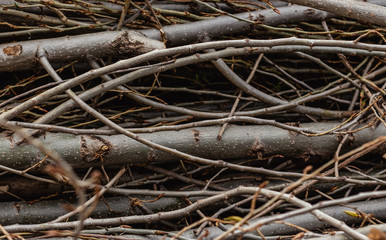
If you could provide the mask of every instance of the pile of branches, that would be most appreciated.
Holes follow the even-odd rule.
[[[0,5],[0,71],[2,82],[0,93],[0,123],[2,130],[0,141],[0,229],[4,239],[36,238],[137,239],[385,239],[386,199],[385,181],[386,135],[385,111],[386,75],[386,2],[382,0],[355,1],[351,0],[295,0],[277,1],[237,0],[215,1],[189,0],[185,1],[75,0],[1,0]]]

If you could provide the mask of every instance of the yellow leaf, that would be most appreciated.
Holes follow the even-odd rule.
[[[242,220],[244,218],[237,216],[230,216],[223,219],[223,220],[227,221],[238,222]]]
[[[344,210],[344,214],[345,213],[350,216],[352,217],[359,218],[361,217],[358,213],[354,211]]]

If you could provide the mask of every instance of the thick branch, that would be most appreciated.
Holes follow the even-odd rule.
[[[283,0],[292,3],[306,6],[326,11],[340,15],[346,17],[352,18],[357,20],[371,23],[386,27],[386,7],[378,6],[372,3],[353,0],[338,0],[340,1],[332,0],[322,0],[324,1],[316,0]]]
[[[72,36],[61,37],[53,39],[34,40],[15,43],[8,43],[0,45],[0,71],[7,71],[24,70],[36,66],[38,62],[36,55],[39,48],[44,49],[48,54],[48,60],[55,62],[67,62],[75,60],[85,59],[89,56],[97,57],[122,55],[129,56],[137,55],[157,49],[161,49],[165,48],[164,44],[156,40],[150,39],[134,31],[105,31],[107,32],[94,33]]]
[[[333,155],[339,143],[339,137],[332,135],[328,135],[317,137],[308,137],[270,126],[239,126],[233,125],[228,128],[221,141],[216,140],[220,127],[203,127],[178,131],[169,131],[138,135],[143,138],[162,145],[190,154],[211,159],[225,159],[258,158],[279,154],[286,157],[308,159],[308,158],[327,159]],[[91,166],[100,166],[102,158],[105,165],[137,164],[151,162],[161,162],[174,161],[181,158],[164,152],[152,149],[123,135],[105,136],[77,136],[69,134],[56,133],[48,133],[40,138],[42,142],[59,153],[65,160],[76,168],[83,168]],[[3,157],[0,160],[0,164],[18,169],[28,168],[44,158],[44,154],[28,144],[16,145],[15,139],[4,138],[0,140],[0,152]],[[369,128],[353,134],[353,141],[350,148],[355,148],[380,136],[386,135],[386,128],[380,126],[375,129]],[[302,124],[302,127],[315,130],[324,131],[334,128],[339,123],[316,123],[314,124]],[[384,149],[378,149],[383,154]],[[232,149],[232,151],[225,151],[225,149]]]
[[[49,54],[48,58],[52,63],[70,61],[76,59],[80,59],[90,55],[97,57],[124,55],[136,53],[134,50],[138,50],[143,53],[150,50],[163,48],[162,43],[152,41],[130,31],[129,34],[117,32],[104,32],[52,39],[37,40],[8,44],[0,44],[0,71],[17,71],[34,67],[37,61],[35,57],[35,54],[39,46],[45,49]],[[245,13],[235,14],[237,17],[246,19],[248,21],[240,21],[234,18],[227,16],[222,16],[209,20],[199,21],[191,23],[166,26],[162,29],[165,31],[168,46],[173,46],[185,44],[202,40],[206,37],[215,38],[221,36],[249,31],[254,27],[249,21],[274,26],[281,24],[291,23],[314,20],[323,20],[337,15],[301,6],[280,7],[280,14],[275,13],[271,9]],[[139,31],[150,39],[160,39],[160,34],[158,30],[153,29]],[[386,1],[372,0],[371,2],[385,6]],[[135,36],[135,40],[131,39]]]

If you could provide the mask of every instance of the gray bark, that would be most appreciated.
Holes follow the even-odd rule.
[[[240,18],[248,20],[255,21],[256,25],[227,16],[223,16],[217,17],[211,20],[207,20],[184,24],[166,26],[163,28],[166,34],[168,46],[175,46],[202,40],[208,37],[211,38],[232,34],[236,34],[251,31],[261,23],[272,26],[276,26],[282,24],[294,23],[303,21],[320,20],[330,18],[336,15],[302,6],[279,7],[280,14],[275,13],[272,9],[235,14],[234,15]],[[160,39],[159,31],[154,29],[140,31],[147,37],[155,39]]]
[[[155,49],[161,49],[165,48],[164,44],[156,40],[146,38],[134,31],[123,31],[119,32],[115,31],[108,31],[104,32],[86,34],[75,36],[69,36],[52,39],[35,40],[13,43],[8,43],[0,45],[1,52],[0,53],[0,71],[11,71],[28,69],[38,65],[37,52],[40,47],[47,52],[48,58],[54,62],[69,62],[76,59],[83,60],[90,56],[98,57],[123,55],[130,56],[137,55],[151,51]]]
[[[363,219],[349,216],[343,211],[347,210],[352,212],[354,208],[364,213],[371,214],[376,218],[380,220],[386,219],[384,212],[386,211],[385,198],[375,200],[356,202],[348,204],[348,206],[334,206],[321,209],[321,211],[347,224],[360,223]],[[42,216],[41,221],[43,222],[52,218],[48,213],[59,214],[66,211],[57,206],[58,205],[45,214],[42,208],[46,203],[42,202],[34,205],[28,206],[27,205],[19,210],[20,217],[18,216],[13,216],[10,214],[15,214],[15,204],[10,204],[4,208],[6,216],[10,222],[18,218],[18,223],[26,221],[32,216],[36,217],[40,213]],[[315,216],[310,213],[308,213],[284,219],[284,221],[311,231],[313,230],[326,228],[330,226],[328,223],[318,220]],[[273,236],[295,234],[299,232],[299,229],[284,224],[276,223],[261,226],[259,229],[265,237]],[[127,199],[119,198],[108,199],[108,202],[113,209],[128,212],[131,210],[127,203]],[[217,227],[208,227],[207,229],[209,234],[201,239],[206,240],[211,240],[223,233],[223,230]],[[165,198],[170,200],[162,200],[163,198],[159,200],[163,203],[147,203],[148,206],[157,205],[161,206],[163,204],[164,209],[175,204],[176,202],[167,198]],[[98,210],[103,211],[99,214],[113,215],[103,203],[99,203],[97,209]],[[190,230],[181,235],[190,239],[198,239],[194,231],[195,230]],[[12,228],[18,228],[17,224],[6,227],[8,231],[13,232]],[[230,234],[226,239],[238,239],[238,238]],[[98,218],[98,212],[93,216]],[[253,224],[254,220],[250,220],[249,223]],[[158,238],[153,239],[165,239],[161,236]],[[230,225],[225,225],[225,228],[232,226]],[[86,231],[84,232],[93,232],[92,230]],[[44,229],[44,225],[39,226]],[[52,205],[48,207],[52,208]]]
[[[160,40],[160,31],[153,29],[138,31],[149,39],[144,38],[130,32],[128,37],[122,32],[103,32],[51,39],[45,39],[13,43],[0,44],[0,72],[5,71],[18,71],[32,68],[37,64],[36,53],[39,46],[45,49],[48,53],[48,59],[53,63],[70,61],[84,58],[90,55],[97,57],[138,54],[138,50],[143,53],[149,50],[163,48],[162,43],[152,41],[151,39]],[[241,21],[228,16],[223,16],[212,19],[185,24],[172,25],[164,27],[168,46],[175,46],[204,40],[205,37],[214,38],[225,35],[247,32],[251,30],[255,27],[247,22]],[[290,23],[315,20],[323,20],[338,15],[301,6],[279,7],[280,15],[270,9],[245,13],[235,14],[235,16],[273,26]],[[386,1],[372,0],[370,2],[386,6]],[[130,37],[134,35],[141,39],[133,41]],[[11,50],[11,54],[5,54]],[[148,44],[146,47],[141,44]]]
[[[241,126],[231,125],[227,129],[221,141],[216,140],[220,127],[203,127],[178,131],[169,131],[144,134],[139,134],[139,136],[156,143],[193,155],[210,159],[221,159],[226,160],[233,159],[258,158],[279,154],[289,158],[314,159],[325,160],[330,158],[334,153],[340,141],[339,135],[328,135],[316,137],[308,137],[270,126]],[[152,149],[138,142],[123,135],[105,136],[81,136],[59,133],[48,133],[40,137],[43,144],[57,152],[65,160],[75,168],[83,168],[100,165],[102,157],[106,166],[110,166],[126,164],[155,163],[175,161],[181,158],[170,154]],[[10,137],[0,139],[0,165],[18,169],[26,169],[45,157],[38,149],[25,143],[18,145],[17,140]],[[352,141],[344,150],[355,148],[380,136],[386,135],[386,128],[380,124],[376,129],[368,128],[353,134]],[[302,127],[319,131],[326,131],[335,127],[339,123],[315,123],[313,124],[301,124]],[[385,151],[385,147],[376,150],[382,155]]]
[[[46,200],[30,204],[22,202],[0,202],[0,225],[21,224],[42,223],[51,221],[69,212],[65,207],[65,205],[76,207],[78,203],[64,200]],[[130,199],[126,197],[109,197],[111,198],[104,198],[108,205],[104,201],[100,200],[90,217],[99,219],[101,218],[114,217],[138,215],[142,215],[143,213],[139,208],[130,205]],[[184,204],[177,198],[172,198],[161,198],[155,202],[143,203],[147,208],[153,211],[164,211],[178,208]],[[150,200],[150,197],[141,197],[140,200]],[[70,218],[70,220],[76,220],[78,216],[76,215]]]
[[[353,240],[353,238],[344,234],[345,233],[339,232],[335,232],[332,234],[328,235],[324,235],[320,237],[305,238],[305,239],[310,240]],[[357,229],[355,230],[363,234],[369,234],[372,228],[373,229],[374,228],[379,230],[383,232],[386,232],[386,224],[380,224],[376,225],[372,225]]]
[[[310,213],[309,213],[285,219],[284,221],[311,231],[318,229],[324,229],[330,226],[327,223],[319,220],[313,215]],[[347,204],[350,206],[356,208],[365,213],[370,214],[374,214],[374,217],[378,219],[385,219],[385,214],[382,212],[385,211],[385,199],[378,199],[376,200],[366,201]],[[259,229],[263,235],[267,237],[271,236],[286,235],[295,234],[300,232],[299,229],[283,224],[275,223],[270,224],[262,226]],[[340,206],[335,206],[322,209],[321,211],[347,224],[359,223],[364,220],[360,218],[355,218],[348,215],[344,212],[345,210],[352,211],[354,210],[348,207]],[[208,240],[213,239],[223,233],[223,231],[217,227],[211,227],[207,228],[210,234],[202,239]],[[196,239],[194,231],[190,231],[182,235],[189,238]],[[228,237],[227,240],[234,239],[239,239],[236,237]],[[253,220],[249,221],[249,222],[253,223]],[[230,225],[225,227],[231,227]]]
[[[340,1],[332,0],[322,0],[324,1],[316,0],[284,0],[291,3],[292,3],[306,6],[326,11],[350,18],[358,20],[362,22],[366,22],[376,24],[383,27],[386,27],[386,7],[378,6],[369,2],[369,1],[365,2],[353,0],[338,0]]]

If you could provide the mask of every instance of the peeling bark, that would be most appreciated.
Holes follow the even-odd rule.
[[[111,56],[115,56],[119,55],[127,57],[144,53],[157,49],[161,49],[165,48],[164,44],[156,40],[150,39],[134,31],[106,31],[106,32],[83,34],[83,35],[61,37],[53,39],[43,39],[27,41],[16,43],[6,43],[0,45],[0,71],[14,71],[25,70],[37,66],[38,62],[36,55],[39,48],[44,49],[47,53],[47,58],[54,63],[57,62],[69,62],[75,60],[80,60],[85,59],[90,56],[96,57]]]

